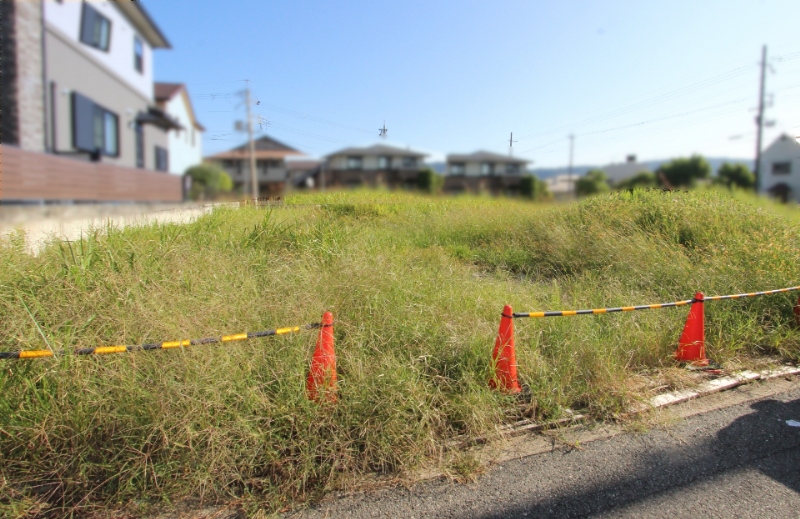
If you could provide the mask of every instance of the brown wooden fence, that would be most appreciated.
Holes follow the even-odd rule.
[[[25,151],[10,145],[1,145],[2,162],[0,169],[0,201],[24,201],[129,202],[179,202],[183,201],[182,177],[159,172],[124,167],[108,164],[84,161],[47,154]]]

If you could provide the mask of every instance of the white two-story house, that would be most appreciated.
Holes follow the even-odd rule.
[[[761,153],[759,192],[763,194],[768,194],[783,201],[789,201],[800,202],[800,144],[794,136],[783,134]]]
[[[154,95],[157,106],[182,127],[168,133],[168,144],[169,172],[175,174],[184,174],[187,169],[202,162],[202,133],[206,130],[196,119],[186,85],[181,83],[165,83],[157,82],[154,86]]]

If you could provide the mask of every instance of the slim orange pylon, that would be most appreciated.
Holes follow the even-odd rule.
[[[503,310],[500,326],[494,349],[492,358],[495,369],[495,376],[489,383],[491,388],[511,393],[516,393],[521,391],[518,381],[517,374],[517,365],[515,355],[515,350],[513,320],[513,311],[511,305],[506,305]]]
[[[333,322],[333,316],[331,312],[326,312],[323,316],[322,322],[307,382],[308,399],[316,401],[322,396],[331,402],[336,401],[336,359],[334,347]]]
[[[682,362],[688,362],[695,366],[709,366],[709,361],[705,355],[704,314],[704,295],[698,291],[695,296],[695,301],[692,305],[683,331],[679,341],[679,345],[675,355],[676,360]]]

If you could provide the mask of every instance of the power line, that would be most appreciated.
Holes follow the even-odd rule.
[[[334,143],[340,143],[347,144],[347,141],[342,140],[328,137],[298,129],[278,123],[270,121],[269,125],[273,127],[280,128],[285,130],[321,140],[322,140]]]
[[[579,134],[583,137],[601,134],[634,128],[653,123],[684,117],[693,116],[699,112],[703,112],[730,105],[741,103],[749,99],[748,97],[743,97],[710,106],[667,116],[638,122],[617,127],[608,128]],[[524,150],[523,153],[526,153],[548,147],[554,144],[562,142],[564,138],[558,138],[556,140]],[[730,113],[735,113],[741,110],[737,110],[720,114],[715,114],[710,117],[715,118],[720,115],[727,115]],[[704,122],[705,118],[701,118],[699,122]]]
[[[315,122],[329,125],[369,134],[373,134],[374,132],[361,128],[314,116],[301,112],[265,103],[259,105],[269,110],[276,111],[284,114],[303,119]]]
[[[752,65],[736,68],[694,84],[661,95],[639,103],[585,119],[575,124],[558,126],[527,137],[522,139],[532,139],[541,137],[561,131],[571,126],[579,126],[598,122],[657,104],[661,102],[695,92],[707,87],[739,76],[752,69]],[[734,100],[728,103],[722,103],[706,108],[701,108],[682,114],[669,116],[615,128],[596,131],[580,135],[590,135],[596,133],[601,133],[639,126],[643,124],[687,115],[721,106],[725,104],[732,104],[740,100]],[[563,140],[560,138],[555,141],[525,150],[527,152],[548,147]],[[800,52],[782,55],[783,61],[800,58]],[[776,91],[783,91],[800,85],[794,84]]]
[[[632,124],[608,129],[595,131],[591,132],[581,133],[581,137],[613,131],[635,127],[656,122],[692,115],[698,112],[709,110],[723,106],[740,103],[749,99],[750,98],[740,98],[738,99],[704,108],[699,109],[654,119],[647,120]]]
[[[244,79],[243,79],[241,80],[217,81],[211,82],[198,83],[192,82],[190,83],[194,86],[202,85],[217,84],[237,83],[249,81]]]
[[[637,132],[633,137],[648,137],[668,132],[674,130],[683,130],[687,127],[687,122],[681,121],[662,127],[653,129],[645,133]],[[737,114],[743,113],[743,109],[737,109],[706,116],[691,122],[691,124],[696,125]],[[618,135],[611,136],[607,135],[599,138],[589,138],[589,142],[582,145],[582,149],[591,148],[613,141],[618,140],[622,137]],[[542,154],[561,153],[561,148],[553,148],[542,152]],[[552,145],[563,142],[563,138],[539,147],[540,149],[552,146]],[[583,137],[583,134],[579,136]]]
[[[592,116],[572,124],[563,125],[525,137],[520,137],[520,139],[531,139],[552,134],[552,133],[565,131],[571,127],[581,126],[601,121],[635,111],[694,92],[721,82],[740,76],[751,70],[753,66],[740,67],[707,79],[631,105],[613,110],[596,116]]]

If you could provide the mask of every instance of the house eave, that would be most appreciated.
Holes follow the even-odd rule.
[[[132,0],[118,0],[113,3],[119,10],[123,12],[132,23],[153,48],[172,49],[171,45],[162,32],[144,8],[140,1]]]

